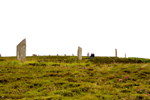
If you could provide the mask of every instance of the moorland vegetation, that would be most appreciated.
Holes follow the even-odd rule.
[[[129,58],[107,57],[96,57],[93,59],[88,59],[83,55],[82,60],[78,60],[76,56],[34,56],[32,57],[26,57],[26,62],[17,61],[15,57],[0,57],[0,99],[7,99],[12,100],[10,99],[31,100],[120,100],[139,100],[144,99],[150,100],[150,60],[142,58]]]

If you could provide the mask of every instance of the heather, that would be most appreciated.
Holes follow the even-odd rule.
[[[0,60],[0,99],[7,99],[38,100],[97,100],[118,100],[116,99],[125,100],[131,100],[150,99],[150,60],[142,58],[129,58],[107,57],[96,57],[93,59],[87,59],[84,55],[82,60],[78,60],[76,56],[34,56],[32,57],[26,57],[26,62],[17,61],[15,57],[1,57]]]

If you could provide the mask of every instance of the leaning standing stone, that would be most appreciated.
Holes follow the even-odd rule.
[[[25,61],[26,55],[26,39],[22,40],[17,46],[17,60]]]
[[[78,47],[77,56],[78,54],[78,60],[82,60],[82,48],[80,47]]]

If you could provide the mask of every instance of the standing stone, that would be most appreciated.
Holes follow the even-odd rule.
[[[58,54],[57,55],[58,57]]]
[[[26,39],[22,40],[17,46],[17,60],[25,61],[26,55]]]
[[[126,57],[126,52],[125,54],[125,59]]]
[[[71,55],[74,56],[74,54]]]
[[[82,60],[82,48],[80,47],[78,47],[77,56],[78,54],[78,60]]]
[[[66,56],[66,54],[63,55]]]
[[[1,53],[0,56],[1,58]]]
[[[117,49],[115,49],[115,57],[117,57]]]

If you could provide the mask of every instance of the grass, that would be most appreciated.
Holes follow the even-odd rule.
[[[76,56],[72,57],[73,56],[38,56],[36,57],[27,57],[24,63],[16,60],[16,57],[1,57],[0,60],[0,99],[9,99],[32,100],[89,100],[118,100],[116,99],[125,100],[136,100],[145,99],[150,100],[150,60],[141,58],[127,58],[105,57],[96,57],[93,59],[87,59],[84,56],[82,61],[78,61]]]

